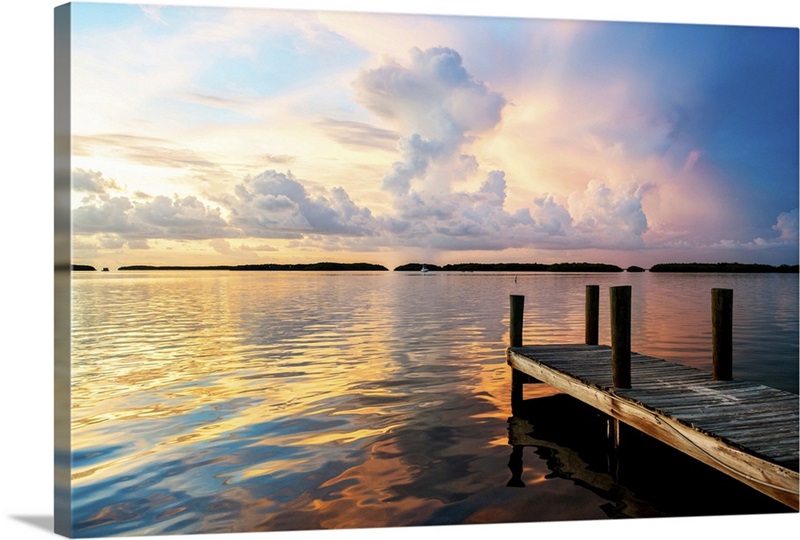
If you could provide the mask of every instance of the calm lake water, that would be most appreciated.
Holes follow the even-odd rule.
[[[99,536],[397,526],[781,512],[788,509],[653,442],[638,437],[619,453],[608,448],[601,417],[542,385],[526,385],[527,409],[516,418],[510,411],[510,372],[505,362],[510,294],[525,294],[525,343],[582,342],[585,284],[601,285],[600,342],[609,343],[608,286],[624,284],[633,286],[632,350],[711,370],[710,292],[713,287],[734,288],[734,375],[798,393],[798,275],[712,274],[490,274],[197,272],[73,273],[72,460],[74,535]],[[508,433],[521,429],[533,436],[536,444],[511,447]]]

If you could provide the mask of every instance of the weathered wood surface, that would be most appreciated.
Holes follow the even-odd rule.
[[[727,381],[713,380],[711,374],[694,368],[631,352],[631,388],[614,388],[612,381],[611,347],[601,345],[540,345],[508,348],[507,359],[511,367],[567,393],[609,415],[721,471],[795,509],[799,510],[798,497],[799,426],[798,396],[759,384],[736,380]]]

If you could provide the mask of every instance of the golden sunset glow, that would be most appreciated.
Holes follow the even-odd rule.
[[[76,263],[115,268],[125,265],[200,265],[309,262],[370,262],[392,267],[418,259],[433,263],[518,261],[555,262],[594,258],[618,265],[704,260],[797,264],[797,39],[793,29],[612,23],[570,20],[177,7],[112,4],[75,4],[72,20],[72,122],[73,256]],[[732,45],[747,41],[747,54],[730,54]],[[739,93],[739,82],[746,79],[753,90]]]

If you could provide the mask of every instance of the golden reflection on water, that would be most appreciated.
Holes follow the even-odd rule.
[[[701,296],[710,294],[709,279],[662,288],[655,275],[508,275],[302,274],[292,273],[164,272],[76,275],[73,282],[72,429],[76,525],[82,534],[197,532],[350,527],[600,517],[598,496],[549,477],[544,461],[527,468],[529,490],[506,490],[508,453],[507,418],[511,416],[509,376],[505,362],[509,293],[526,295],[524,341],[550,343],[583,341],[584,285],[601,284],[600,342],[608,342],[607,287],[632,282],[634,289],[633,349],[643,353],[669,357],[706,369],[710,362],[710,312]],[[736,299],[765,292],[751,283],[724,278],[737,287]],[[543,385],[528,385],[525,397],[545,397],[555,391]],[[546,498],[580,501],[579,507],[554,507]],[[797,317],[796,298],[777,322]],[[746,323],[754,314],[740,307],[734,314]],[[796,356],[796,330],[787,354]]]

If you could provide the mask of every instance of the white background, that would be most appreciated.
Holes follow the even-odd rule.
[[[0,253],[3,278],[0,282],[0,396],[0,437],[3,457],[0,461],[0,537],[7,539],[52,538],[53,417],[52,350],[53,304],[52,300],[53,228],[53,9],[59,2],[18,0],[7,4],[1,17],[0,90],[3,99],[0,120],[0,217],[2,221]],[[415,0],[374,2],[351,0],[241,0],[232,5],[250,7],[512,16],[606,20],[674,22],[799,27],[798,4],[785,0],[727,3],[704,0],[657,2],[606,0],[602,2],[563,0],[543,4],[513,0]],[[775,516],[753,516],[501,525],[429,527],[348,531],[275,533],[249,533],[243,538],[279,540],[324,540],[380,538],[399,539],[410,535],[423,539],[454,535],[468,539],[489,536],[573,537],[581,534],[595,537],[660,538],[707,533],[724,540],[800,530],[800,513]],[[155,4],[202,5],[226,5],[222,2],[174,0]],[[233,538],[229,535],[193,535],[197,540]]]

